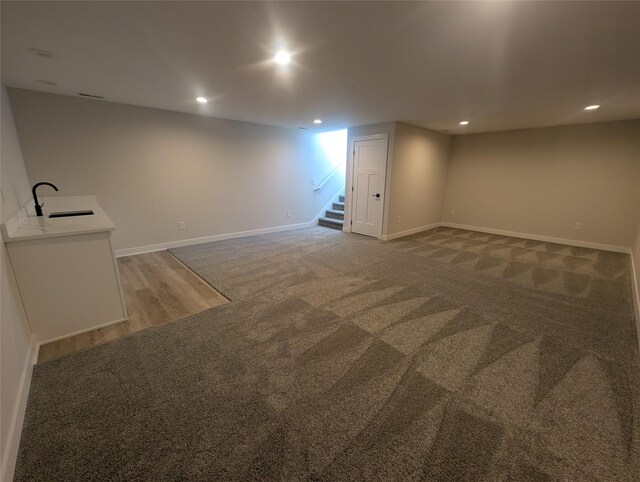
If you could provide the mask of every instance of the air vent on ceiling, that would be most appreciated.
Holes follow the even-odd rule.
[[[298,127],[298,129],[303,130],[310,130],[309,128],[303,127]]]
[[[103,96],[95,95],[84,93],[78,93],[79,96],[90,98],[100,99],[104,99],[104,97]]]
[[[27,52],[38,57],[49,58],[55,57],[55,53],[52,52],[47,50],[34,48],[29,48],[31,49],[27,49]]]

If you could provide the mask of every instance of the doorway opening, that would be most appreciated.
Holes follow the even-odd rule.
[[[329,201],[323,209],[325,214],[317,220],[319,225],[339,230],[344,230],[346,167],[347,161],[347,129],[340,130],[332,131],[316,134],[316,158],[318,162],[318,168],[327,173],[313,190],[317,191],[331,193]]]

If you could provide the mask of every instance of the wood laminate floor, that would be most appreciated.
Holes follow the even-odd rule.
[[[181,318],[226,303],[227,299],[166,251],[159,251],[138,255],[118,258],[118,266],[129,320],[40,346],[38,361],[41,362],[57,358],[63,355],[98,345],[156,325]]]

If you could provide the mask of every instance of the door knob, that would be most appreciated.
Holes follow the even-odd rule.
[[[372,197],[380,198],[380,194],[378,193],[379,194],[372,195]]]

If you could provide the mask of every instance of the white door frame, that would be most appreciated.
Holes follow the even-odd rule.
[[[371,135],[357,136],[350,139],[348,149],[346,172],[345,205],[345,212],[343,230],[345,232],[351,232],[351,215],[353,187],[354,169],[355,143],[358,141],[384,139],[387,153],[385,161],[385,168],[382,176],[383,180],[383,186],[382,191],[384,196],[382,210],[382,217],[377,238],[381,240],[384,223],[386,218],[387,194],[387,175],[389,168],[389,152],[388,154],[389,144],[388,140],[389,136],[388,133],[380,133]]]

